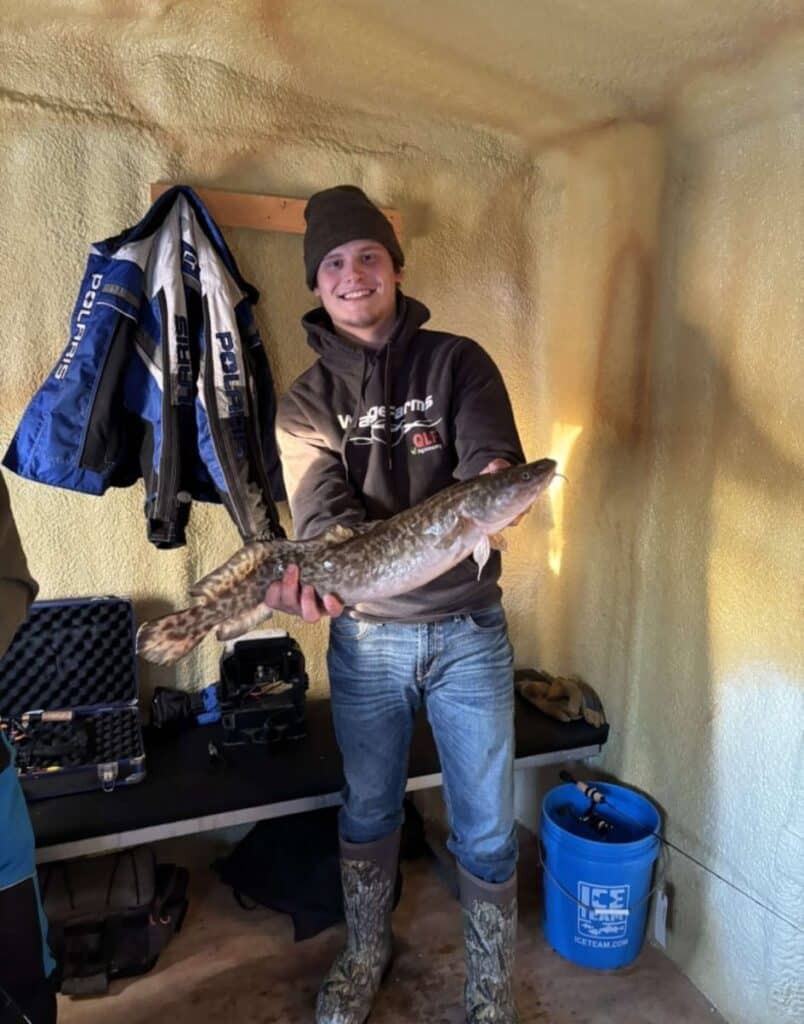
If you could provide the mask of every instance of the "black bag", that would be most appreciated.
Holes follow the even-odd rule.
[[[0,663],[0,724],[14,745],[16,768],[27,800],[101,789],[112,791],[116,786],[137,783],[145,777],[145,756],[139,715],[135,649],[135,625],[131,601],[121,597],[67,599],[34,603]]]
[[[171,936],[180,930],[188,904],[186,895],[188,870],[172,864],[157,864],[153,850],[146,845],[115,854],[42,865],[39,869],[39,883],[45,912],[49,921],[48,940],[57,964],[61,993],[73,995],[105,994],[110,980],[142,974],[151,970]]]
[[[307,939],[343,919],[343,901],[340,877],[337,808],[325,808],[285,818],[275,818],[258,822],[226,858],[215,861],[212,866],[224,883],[232,887],[234,897],[243,909],[253,909],[257,903],[292,916],[294,927],[294,942]]]
[[[304,655],[295,639],[286,635],[239,639],[221,656],[219,695],[222,714],[223,742],[225,746],[257,743],[271,745],[302,738],[306,735],[305,712],[305,697],[308,686]]]
[[[216,861],[212,866],[224,883],[232,887],[234,896],[241,907],[248,910],[259,904],[290,915],[294,925],[294,941],[302,941],[343,920],[344,914],[341,880],[337,806],[258,822],[227,857]],[[414,859],[431,853],[425,842],[422,819],[412,802],[406,800],[400,847],[400,859]],[[395,908],[401,896],[402,875],[398,871],[393,904]]]

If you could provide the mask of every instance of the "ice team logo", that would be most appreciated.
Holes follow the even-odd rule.
[[[630,884],[612,885],[600,885],[578,880],[577,887],[577,900],[578,904],[576,933],[574,940],[576,944],[594,948],[617,948],[627,945],[630,898]]]

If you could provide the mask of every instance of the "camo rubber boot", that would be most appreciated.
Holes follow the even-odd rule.
[[[516,872],[504,884],[488,883],[470,874],[458,865],[460,896],[462,911],[466,959],[466,980],[464,992],[467,1024],[519,1024],[513,993],[513,974],[517,921]]]
[[[386,837],[372,843],[354,844],[341,839],[341,869],[346,927],[346,946],[336,959],[325,978],[317,997],[315,1024],[365,1024],[382,979],[391,962],[392,952],[391,917],[399,854],[400,828]]]

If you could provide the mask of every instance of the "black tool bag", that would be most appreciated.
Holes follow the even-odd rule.
[[[173,864],[157,864],[153,850],[145,845],[127,851],[95,858],[83,858],[39,866],[39,882],[44,907],[49,923],[48,941],[56,960],[61,993],[73,995],[92,995],[107,992],[109,980],[142,974],[152,969],[170,938],[180,930],[188,904],[186,895],[188,871]]]
[[[243,909],[252,910],[257,903],[291,916],[294,926],[294,941],[302,941],[341,921],[344,913],[341,880],[337,806],[258,822],[227,856],[214,862],[212,866],[223,883],[231,886],[236,900]],[[406,798],[400,846],[400,859],[410,860],[432,855],[425,839],[423,821],[413,802]],[[402,875],[398,870],[393,905],[397,905],[402,891]]]
[[[225,653],[221,658],[219,694],[224,745],[255,743],[271,745],[282,741],[300,739],[306,735],[305,702],[308,683],[303,653],[295,639],[285,635],[235,641],[232,652]]]
[[[117,597],[35,602],[0,663],[0,724],[14,747],[16,768],[27,799],[32,800],[101,788],[110,791],[119,785],[137,783],[145,777],[145,758],[137,699],[134,616],[131,601]]]

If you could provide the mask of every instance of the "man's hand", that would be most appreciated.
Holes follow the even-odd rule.
[[[512,465],[508,460],[501,458],[496,458],[489,462],[481,472],[481,474],[492,473],[497,472],[503,469],[508,468]]]
[[[264,600],[265,604],[274,609],[288,614],[300,616],[307,622],[314,623],[327,616],[337,617],[343,612],[344,604],[332,594],[326,594],[320,599],[314,588],[308,584],[300,587],[299,570],[297,564],[289,564],[281,581],[275,581],[269,585]]]
[[[481,474],[492,473],[508,468],[512,465],[508,460],[498,457],[489,462],[483,470],[481,470]],[[523,512],[509,523],[508,526],[516,526],[527,513]]]

